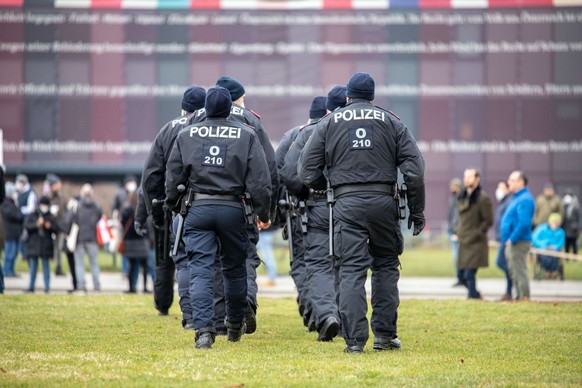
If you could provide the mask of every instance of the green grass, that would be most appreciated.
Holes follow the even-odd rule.
[[[243,337],[240,343],[230,343],[220,336],[211,350],[196,350],[193,346],[193,332],[181,330],[178,307],[175,303],[168,317],[157,317],[150,297],[139,295],[101,295],[88,297],[64,295],[3,295],[0,313],[3,333],[0,337],[0,386],[113,386],[134,387],[157,386],[263,387],[280,386],[312,387],[395,386],[580,386],[582,379],[582,338],[580,331],[582,303],[541,303],[527,302],[516,304],[487,303],[462,300],[403,300],[399,312],[399,335],[403,343],[403,350],[390,352],[374,352],[369,341],[364,355],[343,354],[344,341],[338,338],[331,343],[317,343],[315,334],[303,329],[293,298],[260,300],[257,333]]]
[[[447,248],[423,246],[408,247],[401,257],[402,271],[402,276],[415,277],[455,277],[451,256],[451,251]],[[277,238],[275,248],[275,254],[279,275],[287,275],[289,271],[289,264],[288,251],[283,241]],[[121,271],[121,257],[118,253],[114,259],[112,254],[101,250],[98,259],[102,272]],[[491,250],[489,256],[489,267],[478,271],[478,278],[503,278],[504,274],[495,264],[497,250]],[[565,280],[582,280],[582,262],[565,262]],[[19,259],[16,268],[17,272],[26,272],[28,267],[24,261]],[[259,268],[259,274],[263,275],[267,272],[262,264]],[[66,258],[63,254],[64,269],[68,272],[68,264],[66,264]],[[530,267],[530,277],[533,272]]]

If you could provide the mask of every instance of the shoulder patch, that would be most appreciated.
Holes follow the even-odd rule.
[[[252,110],[250,109],[248,109],[251,113],[259,119],[261,119],[261,116]]]
[[[397,119],[397,120],[401,121],[400,117],[396,115],[393,111],[385,109],[385,108],[375,105],[374,106],[374,107],[379,109],[385,112],[386,112]]]

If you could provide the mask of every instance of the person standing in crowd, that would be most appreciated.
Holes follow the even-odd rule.
[[[181,131],[197,119],[194,113],[203,108],[207,90],[194,84],[184,92],[181,104],[181,115],[166,123],[157,134],[144,165],[141,186],[144,204],[139,203],[136,215],[136,229],[140,234],[144,229],[148,213],[151,217],[154,230],[154,241],[163,246],[154,247],[158,255],[165,256],[156,258],[154,282],[154,305],[160,316],[167,316],[174,299],[174,289],[175,277],[177,277],[178,287],[179,303],[183,318],[182,323],[184,328],[192,318],[192,312],[189,294],[189,283],[190,277],[187,258],[181,246],[176,257],[169,258],[169,252],[163,252],[164,221],[165,214],[161,202],[157,207],[152,205],[153,200],[162,202],[165,198],[166,182],[166,169],[168,160],[176,138]],[[167,202],[164,206],[170,206]]]
[[[452,260],[456,275],[457,281],[452,287],[464,286],[464,284],[461,272],[458,267],[458,237],[455,233],[455,228],[458,222],[459,215],[458,212],[458,198],[463,189],[461,179],[455,178],[450,181],[449,186],[450,197],[447,224],[447,230],[452,252]]]
[[[98,248],[96,226],[102,215],[102,211],[95,201],[93,187],[89,184],[85,184],[81,187],[80,194],[80,200],[73,216],[73,221],[78,227],[78,232],[75,250],[75,266],[77,278],[77,284],[80,291],[87,291],[85,279],[85,255],[88,254],[93,281],[94,291],[101,291],[100,280],[100,274],[98,260]]]
[[[45,195],[50,199],[50,210],[56,219],[59,227],[59,231],[56,236],[54,243],[54,252],[52,256],[55,260],[55,275],[59,276],[63,276],[64,274],[62,267],[62,253],[64,245],[64,239],[63,226],[66,202],[62,195],[61,188],[62,190],[62,181],[56,174],[48,173],[45,180],[46,181],[47,191]]]
[[[20,276],[15,271],[15,265],[18,253],[19,240],[23,232],[23,224],[24,218],[16,202],[17,193],[15,185],[11,182],[6,182],[5,187],[5,198],[0,206],[0,210],[2,215],[4,230],[4,251],[5,255],[4,272],[4,277],[16,277]]]
[[[546,183],[541,194],[536,198],[535,205],[535,211],[533,223],[533,228],[541,224],[546,223],[548,218],[551,213],[557,213],[563,216],[563,207],[561,199],[556,193],[552,183]]]
[[[74,222],[74,218],[80,199],[79,195],[72,196],[67,203],[65,213],[63,217],[63,223],[62,227],[64,238],[63,250],[66,255],[72,282],[72,289],[68,290],[69,294],[78,290],[77,275],[75,265],[75,255],[74,253],[75,249],[70,247],[70,245],[76,245],[76,235],[74,238],[75,241],[69,244],[69,234],[72,228]]]
[[[476,287],[476,275],[479,268],[488,267],[488,243],[487,232],[493,223],[493,211],[490,198],[482,189],[480,182],[480,172],[475,168],[469,168],[464,171],[464,189],[461,193],[458,200],[459,220],[456,229],[459,245],[459,256],[458,265],[462,275],[463,283],[468,288],[468,299],[483,299]]]
[[[572,190],[567,189],[562,200],[564,205],[564,221],[563,226],[566,238],[565,243],[565,252],[571,252],[576,255],[578,254],[578,240],[580,228],[580,205],[577,197]]]
[[[138,193],[134,191],[129,193],[128,200],[125,205],[121,208],[120,215],[120,224],[123,231],[123,238],[125,249],[124,254],[127,258],[129,263],[128,278],[129,288],[128,293],[136,293],[140,266],[147,275],[147,263],[149,252],[148,241],[145,237],[137,233],[134,224],[138,198]],[[144,292],[148,291],[144,280]]]
[[[559,213],[552,213],[548,218],[548,222],[538,225],[532,234],[532,244],[534,248],[560,252],[564,246],[566,237],[564,230],[560,227],[562,219]],[[555,272],[559,270],[559,258],[551,255],[539,255],[538,258],[543,269],[549,272],[551,277]],[[563,272],[561,275],[561,280],[563,280]]]
[[[24,218],[25,217],[34,212],[37,206],[37,195],[30,184],[27,176],[23,174],[19,174],[16,178],[15,184],[18,193],[17,198],[17,204]],[[26,245],[25,243],[28,237],[25,229],[23,229],[23,233],[19,240],[20,251],[24,260],[28,257],[26,253]]]
[[[501,221],[501,244],[505,246],[505,253],[509,270],[516,293],[516,299],[520,301],[529,300],[530,295],[530,291],[527,267],[527,258],[532,242],[532,230],[531,226],[533,221],[535,205],[534,199],[527,186],[528,180],[524,172],[518,170],[511,173],[508,179],[508,185],[510,190],[513,194],[514,198],[509,205]]]
[[[372,314],[371,325],[374,336],[374,350],[400,349],[402,345],[397,336],[397,310],[399,303],[398,279],[400,262],[398,257],[403,251],[403,238],[401,234],[395,188],[398,176],[397,169],[402,172],[408,190],[409,228],[414,224],[413,236],[419,235],[425,225],[424,209],[425,205],[424,160],[413,136],[396,115],[373,105],[375,84],[371,76],[365,73],[355,73],[347,83],[347,107],[335,110],[324,124],[318,125],[304,147],[298,165],[299,176],[305,185],[316,190],[325,190],[328,180],[334,191],[333,217],[334,253],[339,263],[339,308],[343,335],[347,346],[344,351],[350,353],[362,353],[369,336],[365,283],[368,269],[372,271]],[[327,166],[327,178],[323,173]]]
[[[229,91],[221,87],[215,87],[208,90],[205,103],[206,120],[190,127],[178,135],[168,161],[166,177],[166,199],[175,211],[180,209],[178,185],[185,185],[189,191],[185,194],[193,200],[185,219],[183,237],[191,276],[190,289],[195,332],[195,348],[209,349],[214,342],[216,334],[213,301],[214,262],[218,251],[218,239],[221,246],[222,273],[226,300],[226,324],[228,341],[239,341],[246,329],[245,316],[248,310],[246,263],[249,240],[245,226],[245,213],[242,208],[241,197],[247,191],[250,195],[254,211],[258,218],[258,227],[266,230],[270,225],[270,196],[272,191],[268,165],[262,148],[253,129],[241,123],[237,124],[226,118],[230,115],[232,101]],[[220,138],[208,129],[228,126],[229,132]]]
[[[318,190],[310,189],[302,183],[298,175],[298,160],[303,149],[318,125],[325,125],[325,120],[329,120],[327,98],[319,95],[313,99],[309,114],[310,119],[307,125],[301,128],[295,141],[287,153],[281,174],[290,193],[306,203],[307,223],[307,233],[305,237],[306,251],[304,257],[306,272],[312,311],[310,317],[313,321],[313,326],[318,333],[318,341],[330,342],[338,334],[340,326],[337,298],[335,260],[330,256],[329,245],[329,213],[326,194],[324,190]],[[330,106],[330,111],[338,106]],[[343,94],[345,102],[345,88]],[[327,170],[323,173],[327,175]]]
[[[270,213],[270,219],[274,219],[277,207],[277,196],[279,184],[279,179],[274,150],[267,131],[263,125],[258,114],[245,107],[245,102],[246,92],[243,85],[234,78],[227,76],[223,76],[216,80],[216,85],[227,89],[231,95],[232,105],[229,120],[249,125],[253,128],[259,140],[266,158],[270,174],[272,191]],[[248,248],[246,265],[247,269],[248,308],[246,316],[246,334],[253,334],[256,330],[256,312],[258,307],[257,298],[258,287],[256,281],[257,275],[256,270],[260,263],[256,247],[259,237],[259,230],[254,223],[251,225],[247,225],[247,232],[251,240],[252,244],[247,246]],[[224,288],[220,284],[220,275],[215,280],[215,290],[219,293]],[[221,298],[219,295],[215,304],[216,311],[221,309]],[[218,258],[215,264],[218,270]],[[217,315],[221,315],[222,311],[217,311]],[[215,271],[219,275],[220,271]]]
[[[502,180],[498,182],[497,188],[495,192],[495,196],[498,202],[498,205],[495,214],[494,227],[494,238],[499,244],[496,260],[496,265],[504,272],[506,279],[506,289],[505,294],[501,297],[500,301],[512,301],[512,288],[513,282],[510,275],[505,254],[505,248],[503,244],[501,244],[501,232],[500,228],[502,219],[514,195],[510,191],[507,182]]]
[[[44,279],[45,293],[50,293],[50,261],[54,252],[54,235],[58,233],[59,229],[56,218],[50,211],[50,199],[44,195],[40,200],[38,208],[32,213],[26,216],[24,223],[24,227],[27,231],[29,236],[26,243],[27,252],[29,264],[30,279],[29,288],[25,291],[33,293],[35,289],[36,278],[39,258],[41,259]]]
[[[129,175],[124,178],[123,185],[124,186],[119,189],[114,198],[112,209],[112,218],[116,223],[117,232],[119,236],[122,236],[123,230],[117,221],[120,219],[120,214],[121,210],[128,200],[129,195],[137,190],[138,186],[138,182],[136,177],[132,175]],[[124,277],[128,276],[129,267],[129,263],[126,256],[122,253],[122,273]]]

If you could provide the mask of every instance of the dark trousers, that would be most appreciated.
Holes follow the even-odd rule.
[[[174,294],[174,287],[176,267],[173,260],[156,260],[157,262],[155,266],[154,289],[154,305],[156,309],[162,312],[169,310],[173,302]],[[156,229],[154,229],[154,233],[158,234],[155,240],[161,243],[163,240],[163,232]]]
[[[496,265],[504,272],[506,279],[506,290],[505,294],[512,296],[512,285],[513,283],[509,271],[505,254],[505,246],[500,243],[496,260]]]
[[[481,297],[481,294],[477,291],[476,286],[476,274],[478,269],[476,268],[474,269],[461,269],[462,274],[464,282],[464,284],[468,290],[468,299],[477,299]]]
[[[565,242],[565,247],[564,245],[565,252],[570,252],[571,250],[574,254],[578,254],[578,248],[577,237],[566,237]]]
[[[183,239],[179,244],[176,256],[171,258],[175,264],[176,272],[176,278],[178,285],[179,306],[184,320],[192,318],[192,310],[189,293],[190,283],[190,273],[188,267],[188,258],[186,254]],[[175,217],[173,221],[170,236],[170,241],[173,245],[175,241],[175,234],[174,232],[177,227],[178,221],[178,217]]]
[[[143,272],[147,275],[147,258],[138,258],[128,257],[128,261],[129,267],[128,273],[129,291],[132,292],[137,292],[137,283],[139,275],[140,269],[141,268]],[[146,284],[144,280],[144,291],[146,288]]]
[[[398,218],[397,206],[390,196],[370,193],[337,198],[334,208],[334,251],[338,258],[340,283],[339,288],[339,308],[344,339],[347,345],[365,345],[369,337],[368,323],[366,315],[368,307],[366,298],[365,283],[368,269],[372,270],[372,311],[371,327],[375,336],[393,338],[397,337],[397,309],[399,305],[399,293],[397,285],[399,277],[399,261],[398,256],[402,253],[403,241]]]
[[[323,321],[329,317],[332,316],[339,320],[339,316],[336,299],[335,278],[335,259],[329,255],[329,241],[328,228],[329,211],[325,201],[317,203],[315,206],[308,208],[308,232],[305,239],[306,243],[305,262],[308,283],[312,304],[312,309],[315,316],[316,327],[319,328]]]
[[[223,255],[221,262],[221,269],[223,277],[226,309],[226,319],[232,323],[239,323],[243,321],[247,306],[247,292],[246,253],[250,243],[245,230],[245,219],[241,208],[225,205],[200,205],[191,207],[185,220],[184,241],[188,258],[188,267],[190,271],[190,296],[195,329],[210,328],[214,329],[215,325],[214,318],[213,295],[214,264],[218,251],[217,238],[220,242]]]
[[[309,288],[307,284],[307,278],[305,262],[305,237],[302,231],[300,218],[296,217],[291,220],[292,228],[292,237],[294,257],[290,258],[290,275],[294,283],[298,293],[298,301],[299,307],[303,312],[303,317],[305,321],[308,318],[312,310],[312,305],[309,293]]]
[[[245,229],[250,242],[247,246],[246,251],[246,261],[245,261],[247,276],[247,299],[249,306],[256,312],[258,306],[257,299],[258,288],[257,281],[257,269],[261,262],[257,252],[256,245],[259,238],[259,233],[256,225],[246,225]],[[223,278],[221,268],[221,262],[225,259],[221,249],[220,254],[216,256],[214,265],[215,273],[213,284],[214,298],[215,324],[218,327],[223,326],[224,319],[226,315],[225,296]]]
[[[66,243],[65,246],[63,250],[67,258],[67,260],[72,279],[73,289],[74,290],[78,289],[77,288],[77,279],[76,275],[75,264],[74,253],[69,250],[66,246]]]

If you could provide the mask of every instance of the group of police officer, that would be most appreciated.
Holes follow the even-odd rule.
[[[402,190],[397,189],[398,168],[402,172],[408,199],[408,225],[417,236],[424,227],[424,161],[413,137],[395,114],[373,105],[375,87],[373,78],[365,73],[355,73],[345,86],[333,87],[326,96],[313,99],[307,124],[293,128],[285,134],[276,153],[258,115],[244,107],[244,85],[230,77],[221,77],[209,91],[193,86],[184,93],[181,116],[167,123],[156,137],[144,167],[141,189],[143,206],[136,216],[136,230],[143,230],[147,216],[151,215],[154,226],[157,263],[153,302],[161,315],[166,315],[173,299],[174,272],[176,268],[183,328],[195,330],[195,348],[210,349],[217,335],[227,335],[228,341],[239,341],[243,333],[252,334],[256,329],[257,295],[256,270],[260,262],[256,250],[259,229],[268,229],[272,221],[285,225],[283,231],[290,244],[291,275],[297,287],[299,310],[309,331],[318,331],[318,341],[331,341],[338,335],[345,339],[347,353],[361,353],[369,337],[365,283],[368,269],[372,270],[372,327],[375,350],[399,349],[402,345],[397,335],[399,256],[404,248],[400,228]],[[171,241],[174,245],[169,259]]]

